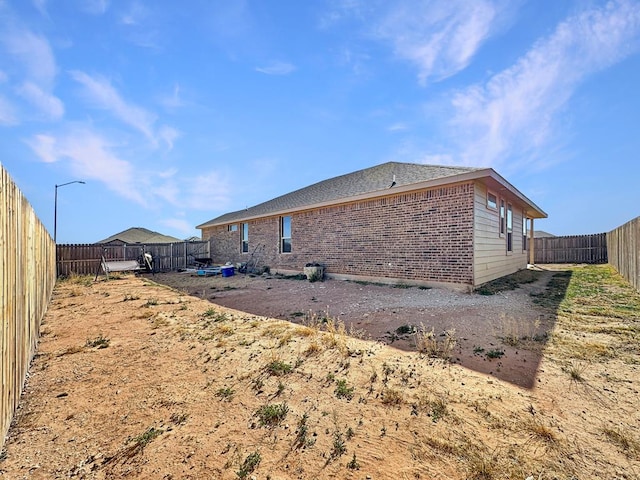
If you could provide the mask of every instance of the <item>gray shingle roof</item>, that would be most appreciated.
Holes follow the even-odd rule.
[[[109,243],[115,241],[121,241],[128,244],[139,243],[144,243],[148,244],[155,243],[169,243],[180,242],[181,240],[172,236],[168,236],[140,227],[133,227],[95,243],[101,244],[104,243]]]
[[[388,162],[383,164],[325,180],[301,189],[286,194],[249,208],[224,214],[196,227],[200,228],[210,225],[235,222],[247,218],[269,215],[276,212],[299,209],[307,206],[334,201],[358,195],[367,194],[386,190],[393,186],[400,187],[446,177],[458,175],[482,169],[469,167],[456,167],[392,162]]]

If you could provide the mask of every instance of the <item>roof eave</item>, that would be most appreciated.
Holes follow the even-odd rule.
[[[503,177],[491,168],[487,168],[480,171],[489,173],[481,176],[488,176],[497,182],[503,185],[511,194],[515,196],[523,203],[527,206],[526,213],[529,218],[538,219],[547,218],[548,214],[539,207]]]
[[[531,218],[547,218],[547,214],[517,189],[491,168],[470,171],[460,174],[443,177],[426,181],[378,190],[361,194],[287,209],[277,210],[264,214],[241,216],[231,220],[216,222],[206,222],[196,227],[198,229],[226,225],[230,223],[243,222],[266,217],[287,215],[296,212],[326,207],[339,204],[350,203],[390,195],[400,194],[413,191],[476,180],[483,178],[490,177],[501,184],[527,206],[527,214]]]

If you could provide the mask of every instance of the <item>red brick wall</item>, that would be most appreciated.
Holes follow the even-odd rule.
[[[464,284],[473,284],[473,208],[474,186],[470,183],[444,187],[312,210],[292,215],[292,253],[279,254],[279,217],[273,217],[249,222],[249,254],[240,254],[240,226],[237,232],[228,232],[226,226],[203,230],[203,238],[212,237],[212,257],[218,263],[246,261],[252,252],[262,265],[278,268],[301,270],[307,262],[318,262],[326,265],[328,273],[359,275]]]

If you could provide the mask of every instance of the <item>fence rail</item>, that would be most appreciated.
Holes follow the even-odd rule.
[[[35,214],[34,210],[15,184],[2,165],[0,165],[0,302],[2,312],[0,330],[0,450],[3,444],[20,397],[29,365],[34,354],[39,334],[41,321],[49,303],[55,282],[55,250],[53,240]]]
[[[601,263],[607,263],[607,233],[601,233],[599,234],[555,237],[539,238],[534,238],[534,261],[537,264],[552,263],[588,263],[592,264]]]
[[[208,258],[210,254],[209,241],[187,241],[182,242],[159,244],[124,244],[120,245],[100,244],[63,244],[57,246],[57,270],[59,276],[67,276],[71,274],[87,275],[96,274],[100,268],[101,258],[104,254],[106,260],[138,260],[146,252],[152,254],[155,271],[168,271],[184,269],[193,264],[197,259]]]
[[[607,242],[609,254],[609,263],[627,280],[640,292],[640,216],[636,218],[617,228],[612,231],[607,233]]]

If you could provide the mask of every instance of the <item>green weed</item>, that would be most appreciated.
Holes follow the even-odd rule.
[[[336,381],[336,385],[335,394],[337,398],[344,398],[348,400],[352,399],[354,395],[355,387],[349,387],[345,379],[341,379]]]
[[[239,470],[236,474],[240,479],[244,479],[257,468],[261,461],[261,456],[259,452],[255,451],[247,456],[244,461]]]
[[[293,368],[292,365],[279,360],[275,360],[271,362],[266,366],[267,372],[272,375],[277,376],[282,376],[292,372]]]
[[[100,335],[93,339],[87,339],[85,345],[86,346],[91,348],[96,347],[99,349],[103,349],[108,347],[110,342],[110,339],[100,334]]]
[[[257,416],[261,426],[267,426],[274,427],[281,423],[287,415],[289,409],[286,403],[282,403],[280,404],[268,404],[261,407],[256,411],[255,415]]]

